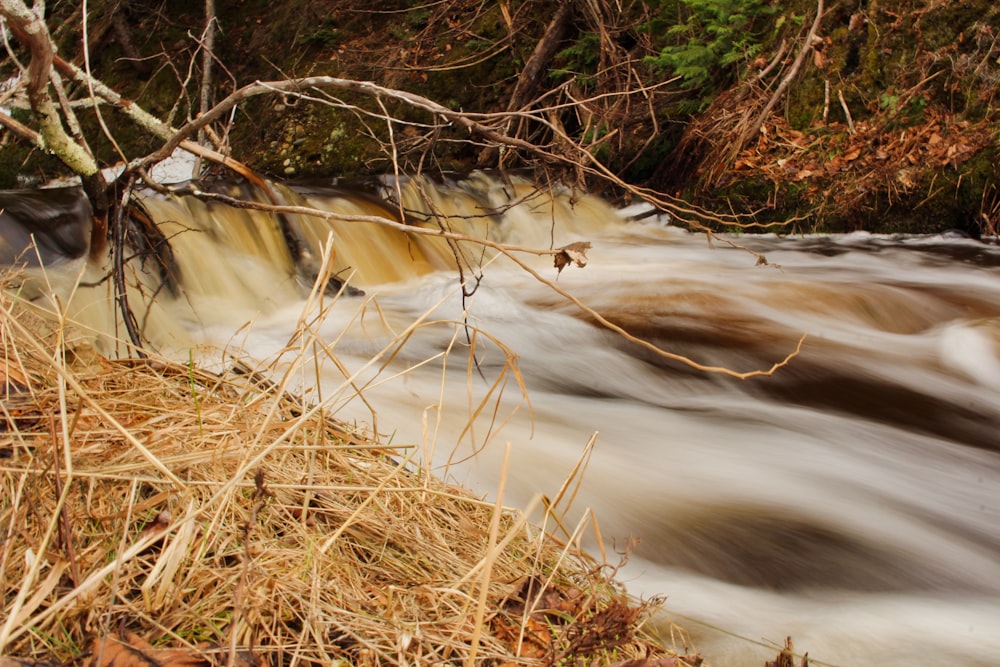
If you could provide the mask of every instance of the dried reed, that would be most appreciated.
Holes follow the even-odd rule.
[[[160,358],[110,360],[83,346],[66,346],[63,327],[45,320],[5,292],[0,303],[2,418],[0,425],[0,578],[3,594],[0,622],[0,656],[60,662],[86,657],[91,665],[109,666],[116,641],[140,653],[162,650],[159,663],[244,663],[280,665],[604,664],[669,654],[641,629],[655,604],[632,601],[613,579],[614,571],[533,526],[524,515],[435,479],[411,461],[412,449],[381,445],[243,368],[216,375]]]

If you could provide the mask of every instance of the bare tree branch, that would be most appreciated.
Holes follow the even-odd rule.
[[[49,91],[50,79],[55,55],[47,27],[42,17],[38,16],[20,0],[0,0],[0,12],[15,36],[28,47],[30,54],[26,75],[28,100],[39,118],[39,133],[45,148],[57,156],[69,167],[86,179],[99,173],[97,162],[91,154],[69,136],[63,126],[59,111]]]
[[[742,372],[707,366],[634,337],[540,275],[515,255],[522,253],[555,256],[560,267],[576,256],[566,248],[542,250],[509,246],[440,229],[412,226],[378,217],[354,216],[346,218],[304,207],[282,206],[267,182],[243,164],[193,140],[247,100],[264,94],[293,96],[381,118],[389,124],[389,144],[382,147],[391,153],[395,170],[399,170],[398,153],[402,145],[392,125],[403,122],[390,113],[387,101],[424,112],[431,117],[424,140],[429,144],[436,140],[438,131],[447,126],[469,134],[460,140],[491,148],[502,147],[542,165],[611,184],[708,233],[706,222],[740,224],[738,218],[718,215],[669,196],[624,181],[595,155],[596,149],[625,133],[618,126],[601,135],[587,132],[611,112],[628,115],[629,100],[639,93],[651,110],[653,86],[626,87],[633,76],[641,82],[625,52],[603,53],[598,75],[613,82],[588,98],[572,80],[535,100],[535,109],[512,108],[503,113],[477,114],[454,110],[418,94],[363,81],[327,76],[255,82],[237,89],[217,104],[211,105],[213,47],[216,18],[214,0],[205,0],[205,28],[201,37],[202,69],[200,112],[196,118],[176,128],[129,101],[86,71],[56,55],[44,21],[20,0],[0,0],[0,13],[18,39],[28,47],[31,56],[24,73],[29,102],[40,118],[38,131],[2,117],[0,123],[23,137],[52,151],[81,176],[93,202],[99,193],[107,197],[107,186],[83,140],[73,142],[63,127],[63,118],[72,121],[69,99],[64,101],[62,116],[49,91],[59,74],[86,87],[96,105],[102,99],[163,143],[157,151],[129,162],[123,176],[126,183],[179,148],[231,168],[259,187],[269,197],[270,205],[241,201],[193,189],[197,196],[247,208],[257,208],[281,215],[293,213],[329,218],[336,217],[391,226],[404,233],[436,236],[452,242],[474,243],[501,253],[603,326],[665,358],[702,370],[743,378],[771,374],[796,355],[801,347],[769,370]],[[510,107],[520,107],[528,97],[568,26],[574,0],[563,0],[523,72]],[[584,12],[599,28],[601,43],[613,48],[618,29],[597,4],[588,4]],[[378,110],[365,110],[315,92],[345,91],[373,99]],[[116,214],[114,246],[124,244],[124,209],[130,205],[125,195]],[[822,18],[823,0],[819,0],[817,19],[798,58],[801,62]],[[572,114],[583,131],[577,139],[562,127]],[[119,252],[114,270],[117,279],[123,279],[123,256]],[[514,125],[517,120],[516,134],[499,129]],[[128,324],[127,303],[121,308]],[[767,261],[756,252],[759,264]],[[129,334],[138,346],[138,335]],[[785,90],[779,86],[775,99]]]
[[[213,101],[213,66],[217,18],[214,0],[205,0],[205,26],[200,40],[202,71],[199,102],[199,115],[206,113],[211,108]],[[206,134],[211,127],[207,126],[198,131],[197,142],[201,145],[205,145]],[[198,174],[200,170],[200,157],[194,166],[194,173]]]
[[[0,125],[2,125],[16,134],[39,148],[44,148],[45,144],[40,134],[5,113],[0,113]]]
[[[705,222],[722,222],[733,225],[733,221],[664,194],[637,187],[618,178],[614,171],[599,161],[583,146],[579,145],[558,128],[549,118],[551,110],[569,106],[578,106],[609,96],[604,94],[555,107],[498,114],[472,114],[451,109],[420,95],[379,85],[373,82],[322,76],[272,81],[259,81],[238,89],[197,118],[179,128],[173,128],[70,63],[55,55],[52,62],[63,74],[91,87],[97,95],[124,113],[141,127],[166,143],[158,150],[130,164],[128,168],[142,170],[167,157],[178,147],[232,168],[246,176],[253,172],[237,161],[205,148],[190,140],[200,131],[220,119],[245,100],[264,94],[289,94],[306,96],[308,91],[333,89],[354,92],[370,97],[397,101],[412,108],[423,110],[446,123],[463,129],[489,142],[535,156],[550,164],[561,165],[609,182],[642,199],[646,200],[695,228],[706,230]],[[559,139],[560,151],[554,151],[527,140],[506,134],[485,121],[496,121],[499,125],[513,116],[545,125]]]
[[[320,210],[306,206],[276,205],[237,199],[225,195],[204,192],[197,188],[191,188],[190,193],[199,198],[217,201],[239,208],[266,211],[279,214],[294,214],[310,216],[325,220],[335,220],[382,225],[408,235],[419,235],[478,244],[498,251],[535,279],[571,303],[602,326],[661,357],[681,363],[700,371],[725,375],[739,379],[745,379],[772,375],[787,364],[800,353],[807,336],[803,334],[793,351],[767,369],[763,369],[741,372],[723,367],[703,364],[683,355],[667,351],[650,342],[632,335],[625,329],[609,320],[574,296],[543,276],[517,256],[517,253],[539,255],[552,255],[558,257],[564,254],[569,247],[546,250],[508,245],[463,234],[405,224],[385,217],[366,215],[350,215]]]
[[[754,122],[735,144],[738,150],[742,149],[750,139],[756,136],[764,122],[791,84],[794,79],[798,74],[807,56],[816,46],[817,35],[824,13],[824,0],[818,0],[815,18],[810,30],[801,46],[793,65],[783,78],[767,103]]]
[[[565,34],[573,6],[572,0],[563,0],[559,5],[543,36],[538,42],[530,57],[522,70],[508,104],[508,110],[518,110],[528,103],[540,84],[540,78],[546,73],[548,66]]]

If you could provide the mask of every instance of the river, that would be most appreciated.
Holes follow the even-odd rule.
[[[193,200],[149,198],[146,204],[174,249],[183,293],[175,298],[147,287],[129,295],[146,335],[167,354],[222,366],[238,356],[260,360],[295,389],[335,407],[338,417],[420,448],[425,466],[488,495],[505,476],[510,502],[526,507],[541,494],[552,499],[571,477],[566,528],[611,562],[637,537],[621,575],[632,594],[667,596],[660,624],[675,621],[712,665],[761,665],[789,635],[814,665],[997,665],[1000,652],[1000,247],[951,237],[890,238],[861,234],[833,237],[730,236],[711,241],[652,216],[636,220],[590,196],[530,197],[530,188],[477,177],[461,182],[420,188],[385,186],[384,196],[425,211],[429,199],[455,230],[542,249],[585,239],[592,244],[586,267],[568,266],[557,276],[549,256],[520,255],[535,271],[612,322],[670,352],[740,372],[769,368],[789,355],[806,334],[801,353],[771,376],[743,379],[694,369],[620,337],[518,266],[467,243],[458,252],[484,269],[464,271],[466,296],[452,266],[454,253],[438,240],[411,238],[361,222],[319,222],[291,216],[291,227],[317,265],[330,231],[336,253],[332,270],[365,293],[313,294],[296,270],[275,218]],[[60,291],[75,319],[99,334],[110,353],[116,326],[106,303],[111,286],[65,236],[46,243],[50,279],[33,289]],[[284,200],[353,215],[389,215],[396,204],[325,186],[284,191]],[[501,471],[504,448],[510,444],[510,464]],[[78,276],[93,287],[70,288]]]

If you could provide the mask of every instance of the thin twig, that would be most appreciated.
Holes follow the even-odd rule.
[[[80,584],[80,573],[79,566],[74,549],[68,509],[64,502],[60,509],[59,518],[62,543],[70,569],[74,587]],[[61,497],[63,492],[63,485],[60,472],[58,440],[56,434],[55,415],[50,413],[49,417],[50,435],[53,447],[54,474],[53,478],[57,497]]]
[[[838,88],[838,99],[844,112],[850,134],[855,134],[855,128],[853,120],[842,90]]]
[[[147,356],[143,349],[142,339],[135,316],[129,305],[125,274],[124,250],[126,238],[127,217],[131,192],[131,179],[124,184],[121,197],[115,210],[114,225],[114,240],[112,246],[115,295],[124,324],[135,353],[138,357],[143,358]]]
[[[822,118],[824,126],[828,124],[830,101],[830,97],[831,87],[830,82],[827,78],[824,82],[824,101]]]

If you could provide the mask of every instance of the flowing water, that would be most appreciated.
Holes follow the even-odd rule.
[[[149,199],[146,204],[173,246],[184,294],[175,298],[162,290],[147,312],[150,286],[129,294],[146,334],[168,353],[218,364],[238,355],[264,360],[313,400],[327,401],[340,417],[416,447],[425,465],[487,494],[506,476],[508,503],[527,505],[540,493],[552,498],[585,457],[585,471],[564,523],[584,527],[585,540],[596,553],[593,512],[611,562],[632,536],[640,539],[621,575],[635,595],[666,594],[665,615],[689,631],[695,646],[715,665],[760,665],[789,634],[815,665],[998,665],[1000,657],[1000,248],[960,238],[734,237],[740,248],[680,230],[654,218],[636,221],[590,197],[528,198],[529,188],[476,177],[453,185],[385,187],[384,199],[328,188],[284,192],[285,200],[356,216],[393,216],[398,207],[443,212],[448,228],[540,249],[586,239],[592,243],[587,268],[569,267],[556,277],[551,257],[520,256],[538,274],[637,336],[702,363],[742,371],[771,368],[807,336],[800,354],[771,377],[738,378],[693,369],[621,338],[516,265],[466,243],[455,252],[439,239],[409,237],[359,221],[318,222],[286,215],[284,222],[318,265],[331,232],[336,255],[331,269],[365,294],[312,294],[286,246],[278,218],[187,199]],[[101,272],[50,241],[49,279],[77,320],[105,334],[118,331],[106,303],[108,281],[67,294],[73,277],[93,284]],[[454,268],[455,256],[487,266],[462,272],[466,294]]]

